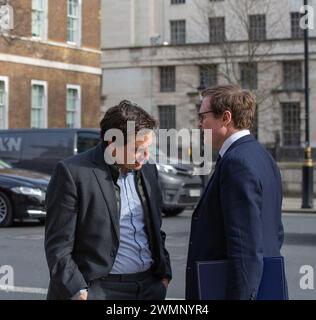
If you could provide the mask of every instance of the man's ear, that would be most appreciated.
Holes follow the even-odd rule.
[[[232,113],[230,111],[226,110],[223,115],[223,121],[226,126],[231,125],[232,123]]]

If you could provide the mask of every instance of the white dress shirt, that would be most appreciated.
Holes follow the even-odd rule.
[[[232,144],[241,138],[245,136],[250,135],[250,131],[248,130],[242,130],[233,134],[228,138],[225,140],[219,152],[219,153],[222,159],[224,155],[225,154]]]

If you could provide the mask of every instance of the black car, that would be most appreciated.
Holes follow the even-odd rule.
[[[11,226],[14,220],[34,219],[35,218],[44,223],[46,215],[45,206],[45,196],[50,177],[40,173],[26,170],[16,169],[4,161],[0,160],[0,227],[7,227]]]

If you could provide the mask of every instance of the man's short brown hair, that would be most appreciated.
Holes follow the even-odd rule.
[[[240,87],[236,85],[224,85],[208,88],[202,92],[202,98],[210,97],[210,102],[209,109],[213,112],[215,117],[219,117],[224,114],[225,111],[230,111],[232,115],[233,122],[236,129],[251,129],[253,125],[254,120],[255,108],[255,97],[249,90],[245,90]]]

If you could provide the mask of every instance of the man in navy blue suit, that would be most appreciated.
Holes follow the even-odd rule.
[[[256,298],[263,271],[263,258],[279,256],[284,234],[281,218],[282,194],[281,175],[275,162],[268,152],[262,147],[250,133],[254,118],[255,108],[255,98],[250,92],[233,85],[228,85],[206,89],[203,93],[203,99],[199,114],[201,129],[212,129],[212,146],[206,146],[219,151],[219,155],[214,172],[204,193],[192,217],[192,221],[186,275],[186,299],[199,299],[196,265],[196,261],[228,260],[228,281],[226,289],[228,299],[247,300]]]

